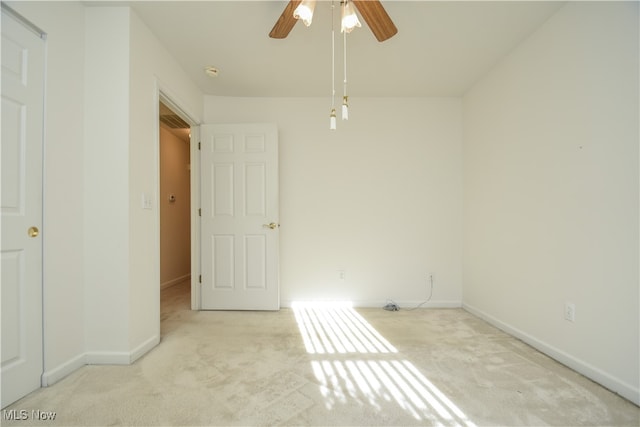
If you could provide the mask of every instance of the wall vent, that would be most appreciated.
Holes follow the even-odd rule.
[[[189,124],[177,115],[170,109],[164,104],[160,101],[159,117],[160,115],[160,122],[173,129],[181,129],[190,128]]]

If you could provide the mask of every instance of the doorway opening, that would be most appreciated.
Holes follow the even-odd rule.
[[[190,125],[182,118],[166,103],[161,100],[159,104],[159,192],[158,203],[160,215],[160,307],[161,323],[177,311],[191,308],[191,204]]]

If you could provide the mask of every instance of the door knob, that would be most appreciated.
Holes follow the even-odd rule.
[[[263,227],[272,229],[272,230],[277,228],[280,225],[276,224],[278,223],[272,222],[268,224],[263,224]]]
[[[37,227],[33,226],[28,229],[28,235],[33,238],[38,236],[39,234],[39,230]]]

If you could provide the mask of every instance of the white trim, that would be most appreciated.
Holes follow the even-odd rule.
[[[174,102],[173,97],[162,83],[156,77],[156,85],[158,96],[158,101],[161,102],[171,109],[173,112],[186,122],[190,127],[197,126],[198,122],[194,119],[192,115],[186,112],[178,103]]]
[[[163,283],[161,283],[161,289],[164,289],[175,285],[191,279],[191,274],[189,273],[184,275],[170,280]]]
[[[22,24],[25,28],[37,35],[37,37],[46,40],[47,38],[47,33],[34,24],[17,12],[14,9],[2,2],[0,5],[3,12],[7,13],[7,14],[12,16],[15,20]]]
[[[472,314],[484,320],[505,332],[519,339],[564,365],[583,375],[636,404],[640,406],[640,389],[620,379],[616,378],[596,367],[561,350],[537,338],[507,324],[479,309],[468,304],[464,303],[462,308]]]
[[[41,383],[42,387],[47,387],[52,385],[86,365],[130,365],[147,353],[160,343],[160,336],[156,335],[148,339],[130,352],[89,352],[83,353],[54,368],[43,373]]]
[[[178,95],[174,92],[155,75],[155,103],[157,110],[155,116],[157,121],[156,134],[155,164],[157,169],[155,173],[155,186],[157,194],[159,194],[160,179],[159,170],[159,128],[160,124],[159,111],[159,102],[162,102],[190,125],[190,184],[191,218],[190,232],[191,242],[191,256],[190,269],[192,278],[198,278],[200,274],[200,268],[199,217],[198,212],[200,201],[199,185],[200,175],[198,143],[199,143],[199,121],[195,118],[196,116],[183,108]],[[191,310],[200,310],[200,289],[198,280],[191,280]],[[159,210],[158,208],[157,219],[158,259],[158,275],[160,261],[159,252],[160,248],[159,244],[160,226]]]
[[[200,151],[198,147],[200,143],[200,126],[191,126],[190,156],[190,188],[191,192],[190,196],[191,204],[191,276],[193,279],[191,283],[191,310],[199,310],[201,306],[200,297],[200,274],[201,270],[200,257],[200,218],[199,214],[200,202]]]
[[[160,337],[161,336],[157,335],[150,338],[131,351],[129,354],[129,363],[131,364],[147,353],[155,347],[160,343]]]
[[[54,384],[77,370],[86,365],[85,354],[80,354],[55,368],[51,370],[47,371],[43,373],[41,383],[42,387],[46,387]]]
[[[131,358],[131,354],[127,352],[113,352],[107,351],[101,352],[95,351],[97,352],[89,352],[85,353],[85,364],[90,365],[129,365]]]

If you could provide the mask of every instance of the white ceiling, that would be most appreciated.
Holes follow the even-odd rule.
[[[153,1],[131,2],[132,7],[203,92],[213,95],[244,97],[310,97],[331,95],[331,1],[318,1],[312,26],[308,28],[299,22],[285,40],[270,39],[268,34],[288,1],[265,1]],[[379,43],[365,24],[347,37],[347,54],[349,94],[354,97],[376,96],[387,97],[460,96],[563,5],[558,1],[415,1],[383,0],[384,7],[398,28],[398,34],[385,42]],[[338,29],[336,33],[336,94],[342,94],[342,36]],[[219,68],[219,76],[214,79],[206,76],[203,70],[208,64]],[[339,1],[336,1],[336,24],[339,20]]]

